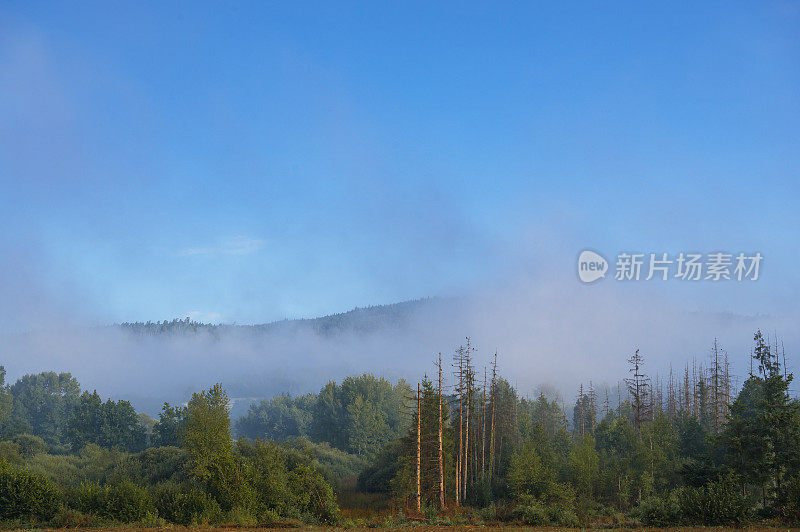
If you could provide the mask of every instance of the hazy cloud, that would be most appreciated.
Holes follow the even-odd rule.
[[[255,253],[261,250],[265,244],[265,240],[241,235],[237,235],[217,242],[215,245],[204,247],[193,247],[184,249],[178,252],[178,256],[213,256],[236,255],[247,255]]]
[[[206,323],[220,323],[223,321],[223,317],[222,313],[201,311],[197,310],[192,310],[187,315],[191,320]]]

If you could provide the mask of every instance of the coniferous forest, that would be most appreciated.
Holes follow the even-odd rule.
[[[252,525],[401,526],[420,525],[540,525],[575,527],[780,524],[800,523],[800,404],[790,391],[792,380],[781,343],[755,332],[748,370],[740,386],[732,373],[730,356],[715,338],[707,355],[658,377],[648,371],[647,355],[634,347],[626,357],[630,370],[615,386],[580,384],[574,398],[523,395],[503,375],[501,353],[482,354],[468,337],[455,351],[438,353],[428,372],[412,383],[365,374],[326,384],[319,392],[296,396],[282,394],[252,405],[245,416],[231,420],[229,398],[221,384],[193,394],[185,405],[164,404],[157,419],[136,411],[127,400],[104,400],[67,373],[40,372],[7,384],[1,371],[0,516],[6,526],[84,527],[123,524],[149,526],[220,524]]]

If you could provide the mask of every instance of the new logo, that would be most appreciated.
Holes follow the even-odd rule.
[[[578,260],[578,275],[581,281],[585,283],[590,283],[604,277],[608,269],[608,263],[601,255],[589,250],[585,250],[580,253]]]

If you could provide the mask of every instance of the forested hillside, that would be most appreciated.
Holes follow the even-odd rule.
[[[316,318],[284,320],[262,324],[248,325],[212,324],[193,321],[188,318],[159,322],[135,322],[118,324],[122,329],[133,334],[145,336],[170,335],[178,335],[205,332],[217,335],[231,330],[235,330],[258,334],[266,334],[291,331],[306,332],[308,331],[323,335],[330,335],[344,332],[367,333],[381,330],[398,328],[406,323],[415,311],[426,306],[430,306],[443,302],[441,298],[427,298],[384,305],[370,306]]]
[[[790,393],[786,356],[776,339],[772,346],[760,331],[755,333],[751,369],[738,391],[729,369],[729,356],[716,340],[710,342],[710,354],[659,380],[650,375],[645,354],[634,348],[627,358],[631,369],[616,387],[597,389],[591,382],[580,385],[569,407],[557,397],[525,397],[503,377],[501,355],[479,352],[469,338],[449,356],[440,355],[428,374],[412,385],[367,374],[329,382],[316,393],[294,396],[283,394],[253,405],[244,417],[230,421],[230,400],[220,384],[194,394],[186,405],[164,404],[158,420],[137,412],[126,400],[104,400],[95,392],[88,392],[67,372],[26,375],[9,385],[0,370],[0,516],[7,523],[33,522],[55,526],[87,526],[95,524],[308,523],[398,526],[411,520],[442,524],[512,523],[561,526],[620,525],[737,524],[762,521],[788,524],[800,522],[800,404]]]

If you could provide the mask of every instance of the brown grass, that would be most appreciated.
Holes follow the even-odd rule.
[[[187,527],[174,526],[162,528],[132,528],[128,527],[112,528],[96,528],[88,529],[94,532],[119,532],[129,530],[139,532],[189,531],[238,532],[258,532],[279,531],[286,532],[287,528],[253,527]],[[770,531],[779,532],[800,531],[800,528],[787,528],[750,526],[741,528],[707,527],[647,528],[643,527],[637,528],[617,528],[613,531],[650,532],[666,531],[673,532],[719,532],[734,531],[738,532],[749,531],[765,532]],[[407,529],[414,532],[452,532],[465,530],[496,531],[517,530],[536,531],[580,530],[582,529],[567,529],[556,527],[491,526],[487,527],[464,526],[420,526]],[[332,528],[316,527],[303,527],[302,530],[337,530]],[[376,530],[375,528],[358,528],[349,530],[359,531]],[[609,529],[594,529],[589,528],[581,530],[611,530]],[[76,529],[59,529],[63,530],[78,530]]]

